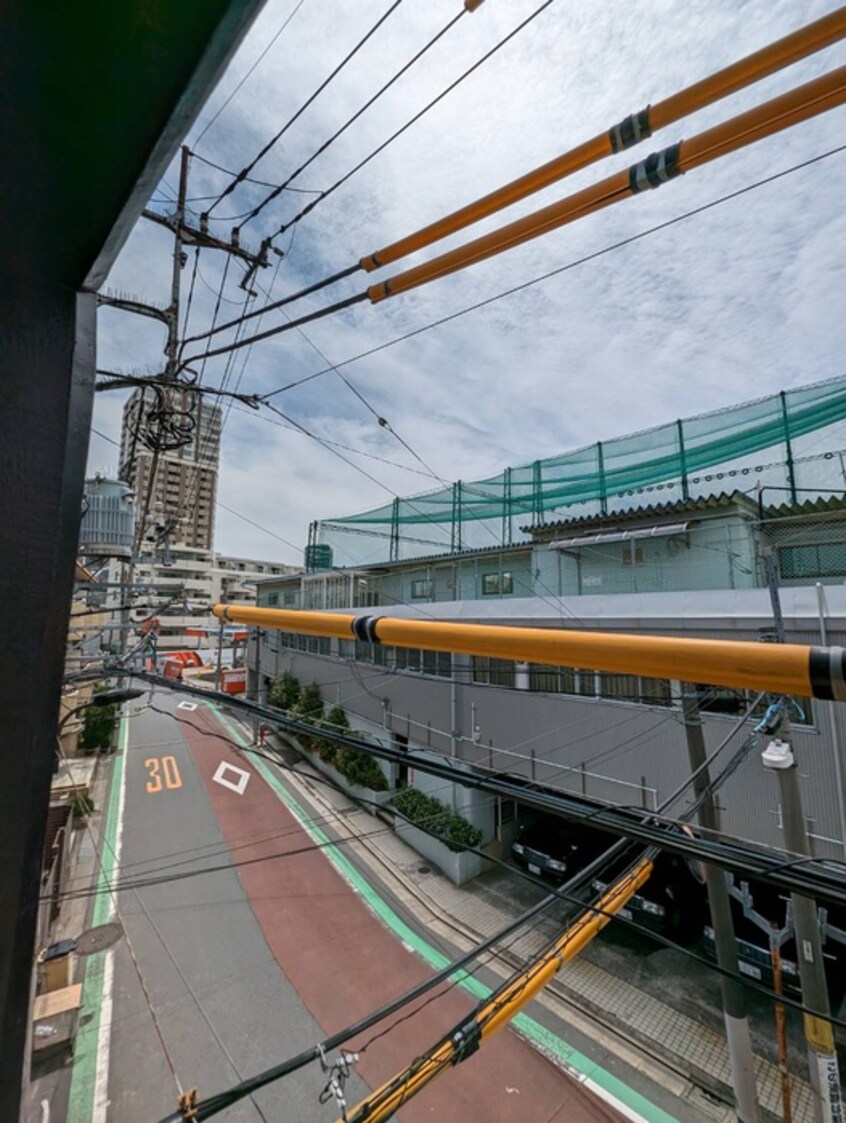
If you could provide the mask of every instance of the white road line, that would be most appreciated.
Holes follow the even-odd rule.
[[[114,973],[115,949],[108,949],[104,963],[103,986],[98,1039],[92,1123],[105,1123],[109,1106],[108,1083],[114,986]],[[126,789],[127,761],[127,750],[129,735],[129,721],[124,717],[122,723],[122,732],[120,750],[123,757],[114,841],[111,860],[109,864],[110,879],[119,866],[122,843],[122,831]],[[115,903],[113,895],[109,893],[108,919],[113,920],[115,913]]]

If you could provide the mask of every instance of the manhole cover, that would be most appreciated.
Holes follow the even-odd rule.
[[[78,937],[77,954],[81,956],[89,955],[103,950],[113,945],[119,941],[123,934],[121,925],[115,922],[110,922],[85,931]]]
[[[426,865],[422,865],[418,867],[418,874],[427,874],[431,873],[431,868]]]

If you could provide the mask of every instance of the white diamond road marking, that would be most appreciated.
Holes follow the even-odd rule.
[[[240,795],[243,795],[250,778],[250,773],[243,770],[224,761],[220,763],[212,779],[216,782]],[[231,773],[238,778],[237,781],[225,778],[227,773]]]
[[[179,702],[177,708],[184,710],[191,711],[195,711],[198,707],[199,704],[185,701]]]

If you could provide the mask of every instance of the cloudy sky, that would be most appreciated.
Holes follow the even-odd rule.
[[[273,398],[280,410],[340,450],[362,473],[272,413],[233,408],[227,415],[222,447],[215,548],[228,553],[299,563],[310,520],[347,514],[438,485],[410,450],[443,479],[472,479],[591,442],[844,373],[846,345],[846,152],[836,154],[686,220],[350,363],[353,357],[842,145],[846,110],[841,108],[479,265],[382,303],[357,307],[207,364],[203,381],[261,394],[338,363],[372,411],[332,371]],[[837,7],[827,0],[627,0],[553,0],[525,29],[276,243],[286,254],[259,275],[259,284],[278,298],[338,270],[590,138],[619,120]],[[198,212],[232,180],[203,159],[236,173],[255,156],[389,7],[391,0],[270,0],[186,140],[194,152],[188,191]],[[242,230],[242,242],[257,244],[328,188],[538,8],[543,0],[490,0],[463,18],[351,127]],[[283,182],[460,10],[460,0],[405,0],[251,173],[269,185]],[[839,44],[671,127],[633,151],[602,162],[375,276],[361,273],[286,310],[304,314],[559,198],[647,155],[846,62],[846,46]],[[167,232],[142,219],[116,264],[107,287],[164,304],[169,292],[172,247]],[[153,322],[105,308],[100,312],[99,365],[106,370],[160,371],[164,331]],[[194,288],[188,334],[208,328],[225,266],[224,254],[202,251]],[[269,189],[245,182],[212,212],[214,230],[222,237]],[[95,429],[119,440],[121,394],[98,394]],[[219,316],[233,318],[243,306],[242,271],[230,264]],[[95,433],[89,470],[115,471],[116,448]],[[155,194],[154,207],[167,210],[179,179],[176,163]],[[274,37],[275,42],[226,105],[227,100]],[[262,330],[283,322],[278,311],[261,320]],[[187,293],[194,263],[193,250],[182,278]]]

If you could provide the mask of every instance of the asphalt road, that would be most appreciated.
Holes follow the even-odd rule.
[[[172,717],[149,711],[130,720],[121,873],[147,881],[157,872],[167,876],[215,866],[214,872],[141,888],[120,895],[120,911],[127,938],[119,945],[116,956],[114,1010],[108,1081],[110,1118],[126,1123],[148,1123],[174,1110],[178,1090],[171,1065],[186,1088],[198,1087],[202,1096],[221,1089],[296,1052],[324,1034],[276,963],[251,907],[182,729]],[[317,1074],[302,1072],[229,1110],[224,1118],[252,1123],[262,1120],[327,1118],[316,1102]],[[154,704],[173,709],[174,699],[157,697]],[[262,830],[262,824],[247,823],[245,835]],[[365,1092],[362,1082],[356,1080],[356,1095]],[[143,988],[129,946],[140,968]],[[218,751],[212,741],[207,754]]]
[[[100,1031],[100,1047],[109,1046],[107,1083],[98,1097],[106,1112],[98,1117],[96,1085],[89,1115],[78,1091],[73,1117],[150,1123],[174,1110],[178,1090],[196,1087],[203,1098],[296,1053],[390,999],[428,975],[428,968],[386,929],[336,871],[248,760],[218,735],[223,731],[209,708],[178,709],[174,696],[157,695],[153,703],[169,713],[147,711],[130,719],[124,773],[125,797],[119,873],[143,884],[120,893],[118,914],[126,934],[115,949],[111,1034]],[[400,1111],[403,1123],[436,1118],[442,1123],[616,1119],[620,1117],[513,1034],[504,1031],[468,1061],[445,1074]],[[376,1040],[364,1052],[346,1089],[350,1105],[426,1049],[472,1008],[471,998],[454,988]],[[340,1116],[336,1105],[318,1103],[326,1078],[315,1064],[261,1091],[220,1117],[231,1120],[332,1121]],[[178,876],[199,869],[208,870],[200,876]]]

